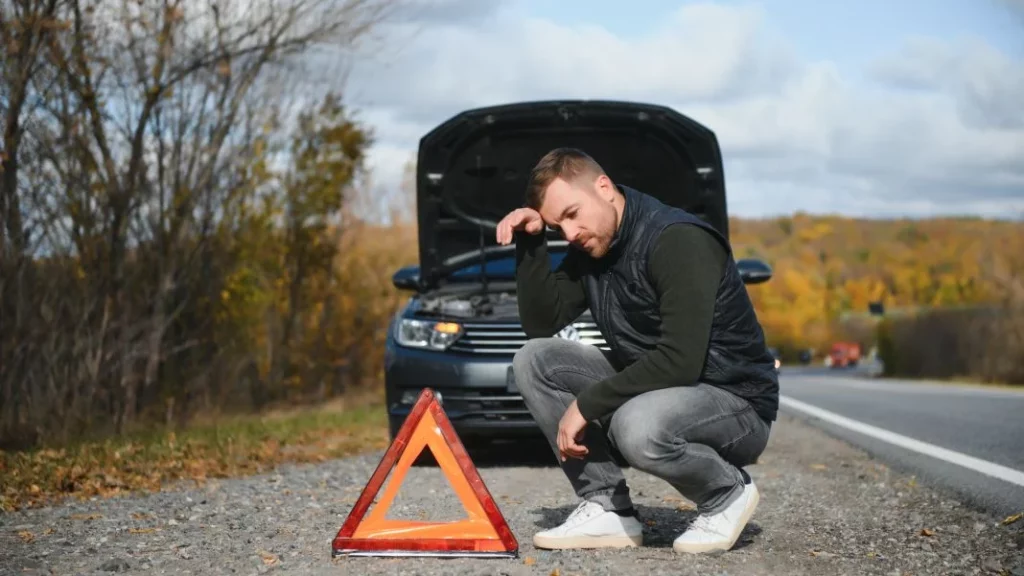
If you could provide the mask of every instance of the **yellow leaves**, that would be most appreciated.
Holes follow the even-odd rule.
[[[798,239],[802,242],[814,242],[832,233],[833,230],[831,225],[827,222],[818,222],[807,228],[802,228],[798,230],[797,235]]]
[[[810,468],[817,471],[824,471],[828,469],[827,465],[819,463],[815,463],[810,465]]]
[[[26,530],[22,530],[17,532],[18,537],[25,543],[30,543],[35,540],[35,535],[31,532]]]
[[[934,531],[930,529],[926,528],[925,528],[920,531],[920,535],[922,536],[929,537],[933,537],[934,535]]]
[[[1024,511],[1007,517],[1000,523],[1003,525],[1009,525],[1017,522],[1024,518]]]
[[[874,221],[796,214],[791,217],[761,220],[732,219],[732,244],[738,256],[755,255],[766,259],[775,269],[775,278],[765,284],[747,287],[771,345],[780,346],[787,355],[807,346],[823,350],[839,337],[836,332],[847,327],[850,318],[867,318],[868,303],[882,300],[890,311],[919,306],[954,306],[995,301],[1001,292],[996,277],[1012,278],[998,263],[1021,252],[1012,248],[1024,242],[1024,228],[1007,223],[948,220],[900,221]],[[1024,277],[1024,262],[1016,267],[1016,278]]]

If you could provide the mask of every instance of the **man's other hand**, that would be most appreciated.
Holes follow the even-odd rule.
[[[512,241],[514,231],[523,230],[531,234],[539,234],[544,229],[544,223],[540,215],[537,211],[530,208],[519,208],[509,213],[498,223],[496,231],[496,240],[501,245],[507,245]]]
[[[588,453],[588,448],[578,443],[582,438],[587,422],[578,409],[575,399],[566,410],[559,424],[557,439],[557,443],[563,462],[568,457],[581,458]]]

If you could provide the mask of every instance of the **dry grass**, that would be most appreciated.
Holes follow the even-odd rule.
[[[70,446],[21,452],[0,452],[0,508],[7,511],[56,503],[65,498],[109,497],[133,491],[157,491],[172,481],[189,480],[199,483],[212,478],[236,477],[265,472],[283,463],[318,462],[374,449],[386,448],[388,439],[384,406],[376,395],[344,399],[314,408],[290,408],[259,416],[243,416],[197,423],[180,432],[148,432],[115,439],[81,442]]]

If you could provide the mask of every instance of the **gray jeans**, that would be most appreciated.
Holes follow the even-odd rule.
[[[665,480],[703,512],[714,513],[728,506],[737,495],[744,481],[740,468],[755,462],[766,446],[771,426],[759,417],[746,400],[706,383],[647,392],[630,399],[599,423],[588,423],[582,443],[589,449],[584,459],[568,458],[560,463],[578,497],[601,504],[607,510],[622,510],[632,506],[623,472],[612,456],[617,452],[631,466]],[[516,382],[527,406],[557,456],[557,432],[560,419],[577,394],[589,386],[614,374],[616,370],[598,347],[557,338],[531,339],[515,356],[513,366]]]

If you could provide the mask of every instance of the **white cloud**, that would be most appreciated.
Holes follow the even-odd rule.
[[[380,183],[397,187],[405,160],[414,158],[418,139],[429,129],[465,108],[516,101],[555,98],[609,98],[647,101],[669,105],[711,127],[718,134],[725,158],[730,209],[738,215],[758,215],[807,210],[869,215],[928,214],[962,212],[994,216],[1024,215],[1024,107],[1019,96],[1024,90],[1024,64],[982,42],[953,44],[937,40],[911,39],[903,51],[875,64],[866,81],[844,76],[833,63],[801,59],[754,7],[705,5],[682,7],[643,39],[625,39],[595,25],[566,26],[524,15],[515,4],[505,3],[457,21],[438,22],[437,18],[398,23],[388,30],[401,48],[355,67],[350,95],[376,130],[378,145],[370,159]]]

